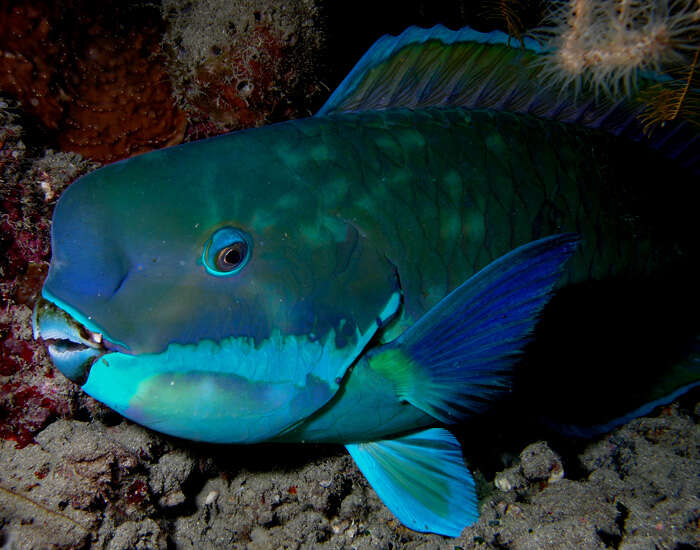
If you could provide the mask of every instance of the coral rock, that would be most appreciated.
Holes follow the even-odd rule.
[[[78,99],[67,108],[64,130],[59,136],[61,147],[104,162],[117,160],[154,149],[176,144],[182,141],[186,126],[186,116],[175,106],[167,76],[153,55],[156,41],[154,33],[132,31],[125,38],[111,36],[97,25],[88,33],[95,38],[87,45],[83,57],[76,62],[69,92]]]
[[[166,534],[156,522],[151,519],[147,519],[140,522],[129,521],[122,524],[115,530],[114,535],[107,546],[107,550],[120,550],[124,549],[145,550],[164,550],[168,548]]]
[[[0,29],[4,29],[0,36],[0,90],[11,94],[21,101],[26,110],[41,120],[43,124],[50,128],[57,128],[63,112],[63,107],[59,99],[63,94],[54,78],[56,70],[54,66],[59,50],[58,46],[49,36],[51,29],[47,10],[31,5],[21,4],[0,9]]]
[[[184,451],[178,450],[166,454],[161,457],[158,463],[151,470],[150,485],[151,489],[156,496],[160,495],[159,505],[164,508],[171,508],[179,505],[185,502],[186,498],[184,493],[182,487],[188,480],[194,470],[195,460]]]
[[[261,0],[246,0],[234,3],[223,0],[200,0],[194,1],[164,0],[162,13],[170,26],[163,39],[164,50],[169,58],[169,72],[172,76],[176,95],[193,120],[187,139],[195,139],[231,130],[246,128],[312,114],[324,91],[320,83],[319,52],[324,39],[317,7],[312,0],[286,3],[272,3]]]
[[[564,477],[564,470],[562,462],[559,456],[553,451],[549,447],[545,442],[539,442],[530,445],[524,449],[520,455],[522,472],[525,478],[531,481],[545,481],[549,483],[558,481]]]
[[[178,143],[184,138],[187,122],[185,116],[176,105],[159,50],[161,22],[157,11],[147,5],[133,8],[140,11],[135,16],[126,4],[108,2],[98,8],[83,0],[72,0],[58,7],[42,0],[33,0],[21,5],[0,5],[0,90],[20,100],[25,111],[37,117],[46,127],[55,131],[55,136],[63,149],[76,152],[101,162],[109,162],[154,149]]]

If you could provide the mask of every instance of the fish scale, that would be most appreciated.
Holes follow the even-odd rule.
[[[624,205],[624,190],[618,190],[599,167],[600,159],[588,144],[604,142],[615,148],[616,142],[599,132],[514,114],[456,110],[388,111],[339,115],[304,122],[317,128],[303,128],[304,135],[320,134],[333,156],[321,163],[315,154],[308,160],[300,150],[294,164],[319,191],[341,180],[340,174],[352,173],[355,159],[362,158],[364,170],[353,178],[345,177],[347,188],[322,195],[325,208],[356,224],[360,231],[382,244],[390,260],[398,266],[410,311],[419,316],[463,279],[516,246],[554,232],[573,231],[582,234],[584,244],[572,260],[571,282],[596,279],[628,272],[643,274],[675,256],[651,258],[637,250],[661,250],[664,241],[654,243],[650,229],[629,222],[642,214],[633,212],[633,204]],[[449,241],[443,238],[456,223],[460,228],[461,238]],[[464,146],[469,143],[487,143],[484,152]],[[548,140],[560,144],[556,149],[545,146]],[[526,147],[509,147],[507,143],[526,143]],[[568,150],[580,152],[574,163]],[[412,296],[422,296],[426,299],[412,301]],[[461,239],[461,251],[453,253]],[[406,159],[404,164],[393,161],[400,158]],[[632,261],[619,262],[621,256]]]

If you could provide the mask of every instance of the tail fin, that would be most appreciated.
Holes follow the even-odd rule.
[[[540,312],[548,300],[565,264],[577,247],[578,237],[573,234],[561,234],[542,239],[519,247],[487,266],[451,293],[394,341],[380,348],[369,358],[371,367],[393,382],[399,396],[439,420],[450,424],[472,414],[481,412],[494,395],[507,391],[510,383],[512,367],[532,333]]]
[[[610,432],[619,427],[637,418],[651,414],[656,408],[668,405],[682,396],[700,387],[700,335],[694,342],[694,349],[688,356],[665,371],[655,384],[642,394],[646,400],[640,405],[633,409],[626,409],[625,413],[609,420],[594,424],[575,423],[558,420],[554,417],[546,416],[543,420],[547,426],[565,436],[571,438],[594,438]],[[634,402],[635,392],[630,388],[625,388],[630,394],[630,402]],[[617,401],[629,402],[621,397]]]

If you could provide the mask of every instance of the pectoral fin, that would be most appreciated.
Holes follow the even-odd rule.
[[[482,411],[490,400],[508,390],[512,375],[512,368],[532,333],[540,312],[549,299],[565,264],[577,247],[578,237],[573,234],[561,234],[535,241],[519,247],[488,265],[452,292],[394,341],[380,348],[369,357],[371,367],[393,383],[399,396],[442,422],[452,423]]]

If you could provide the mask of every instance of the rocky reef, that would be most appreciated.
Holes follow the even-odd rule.
[[[83,0],[68,0],[60,3],[34,0],[27,2],[3,2],[0,6],[0,90],[20,101],[26,113],[37,118],[62,150],[75,152],[100,162],[109,162],[161,147],[196,138],[300,116],[308,116],[319,106],[324,89],[320,82],[320,49],[323,43],[323,32],[315,2],[271,3],[263,0],[232,3],[220,0],[201,0],[197,2],[165,1],[162,6],[153,3],[108,1],[97,6]]]

